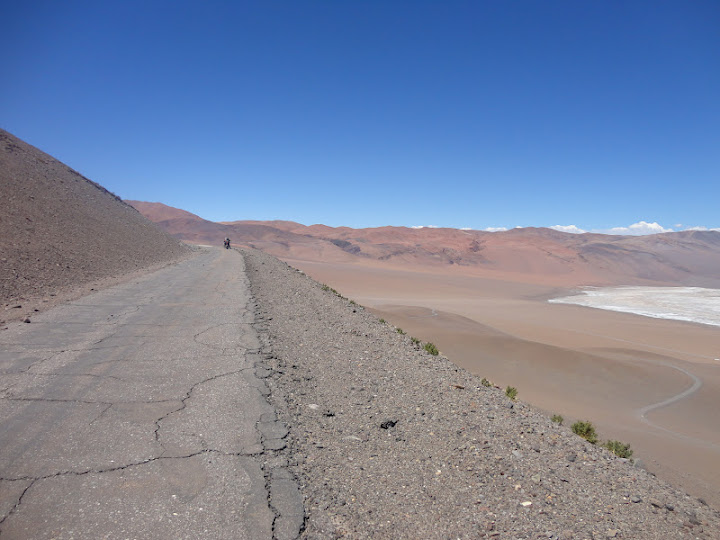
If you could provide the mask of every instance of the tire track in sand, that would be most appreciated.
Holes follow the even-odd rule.
[[[679,438],[691,441],[703,447],[710,448],[714,450],[720,451],[720,446],[708,441],[687,435],[678,432],[667,428],[647,418],[647,414],[654,411],[671,405],[690,396],[699,390],[703,383],[699,377],[687,370],[669,363],[659,363],[664,367],[671,368],[684,374],[692,380],[693,384],[682,392],[656,403],[648,405],[636,410],[636,414],[640,420],[650,426]]]

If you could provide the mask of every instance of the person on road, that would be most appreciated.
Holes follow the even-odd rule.
[[[230,249],[230,239],[226,237],[224,241],[224,246],[226,249]]]

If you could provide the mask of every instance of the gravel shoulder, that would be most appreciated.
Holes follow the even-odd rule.
[[[720,538],[720,514],[714,509],[676,489],[635,465],[583,440],[527,404],[507,398],[501,389],[484,387],[478,378],[460,369],[443,356],[431,356],[395,328],[275,258],[255,250],[243,250],[255,303],[258,332],[266,339],[265,362],[271,370],[267,379],[271,400],[289,429],[286,448],[281,451],[300,483],[305,500],[304,538],[635,538]]]

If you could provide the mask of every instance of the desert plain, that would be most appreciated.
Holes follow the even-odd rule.
[[[520,399],[553,415],[560,414],[567,425],[577,420],[589,420],[596,426],[600,440],[617,440],[631,444],[635,457],[645,468],[716,507],[720,506],[720,420],[717,407],[720,383],[720,329],[716,326],[654,318],[571,305],[548,303],[548,299],[571,294],[583,278],[575,275],[573,283],[530,274],[487,274],[476,268],[393,265],[376,261],[320,262],[285,257],[286,262],[345,295],[414,337],[435,343],[442,354],[464,369],[486,378],[499,387],[516,386]]]

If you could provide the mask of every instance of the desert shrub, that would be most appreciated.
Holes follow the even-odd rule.
[[[425,351],[434,356],[436,356],[440,353],[438,349],[433,343],[429,342],[425,343],[424,347],[423,347]]]
[[[354,300],[350,300],[349,303],[352,305],[357,305],[355,301]]]
[[[517,388],[509,386],[507,386],[505,390],[505,392],[506,396],[513,400],[515,400],[517,396],[518,392]]]
[[[579,436],[583,438],[592,444],[596,444],[598,440],[595,428],[590,421],[576,421],[571,427],[572,431]]]
[[[387,322],[386,321],[384,318],[380,318],[379,321],[379,322],[383,324]]]
[[[401,335],[405,335],[406,333],[405,331],[400,328],[396,328],[396,332]]]
[[[411,343],[412,341],[413,345],[417,345],[416,346],[420,344],[420,339],[419,339],[415,337],[411,337]]]
[[[327,291],[331,292],[337,296],[341,298],[343,298],[338,291],[331,287],[326,284],[323,284],[321,288],[322,288],[323,291]]]
[[[551,421],[560,425],[562,425],[564,420],[564,419],[561,415],[557,414],[556,414],[551,417]]]
[[[481,381],[481,385],[485,387],[491,387],[492,385],[492,384],[487,378],[483,378]]]
[[[625,444],[619,441],[615,440],[607,440],[603,446],[613,453],[619,457],[624,458],[630,458],[633,454],[633,450],[630,449],[630,444]]]

